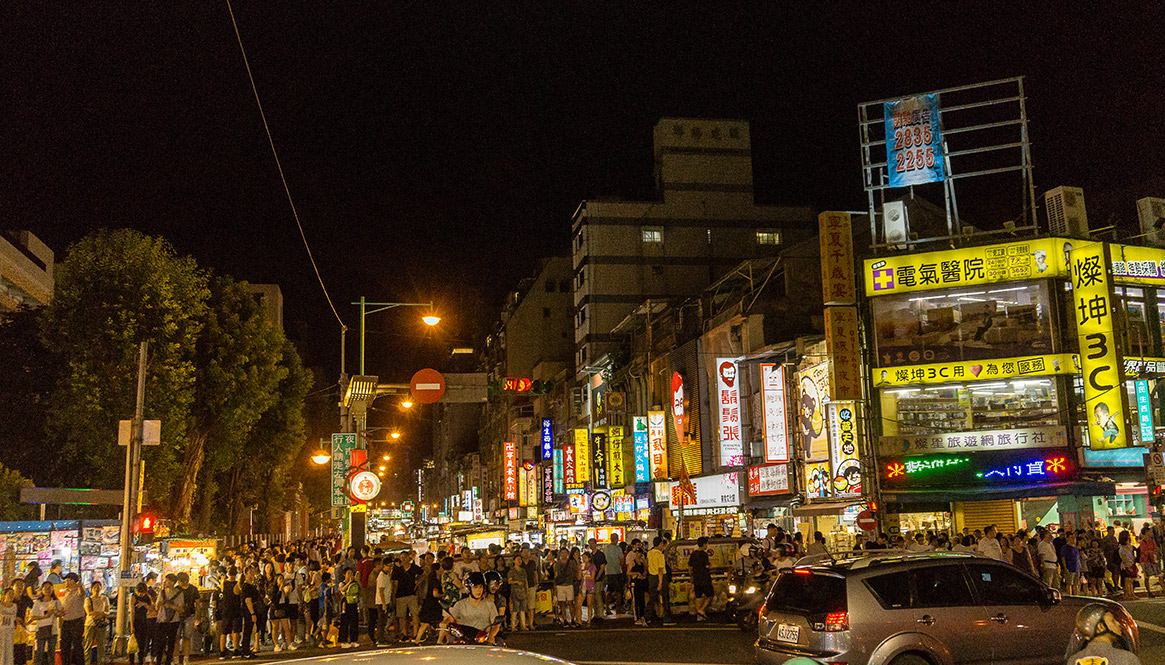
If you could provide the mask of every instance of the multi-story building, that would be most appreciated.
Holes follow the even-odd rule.
[[[52,296],[54,288],[54,252],[29,231],[3,231],[0,235],[0,312],[13,311],[23,306],[38,307],[48,304]]]
[[[650,201],[589,200],[581,202],[572,219],[575,365],[580,374],[619,342],[611,331],[645,300],[681,299],[697,295],[735,266],[746,260],[777,255],[784,246],[812,234],[816,215],[809,207],[757,205],[754,200],[749,123],[739,120],[664,118],[654,128],[657,199]]]

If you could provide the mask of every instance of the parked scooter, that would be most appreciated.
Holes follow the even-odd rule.
[[[763,603],[773,577],[773,570],[765,567],[763,557],[757,552],[750,552],[750,556],[742,560],[742,565],[734,573],[730,580],[728,588],[729,593],[726,609],[742,631],[751,631],[756,629],[758,621],[758,610]]]

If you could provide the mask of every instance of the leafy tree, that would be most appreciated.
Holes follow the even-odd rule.
[[[83,487],[118,488],[123,484],[124,456],[116,441],[118,420],[131,418],[135,409],[139,341],[149,341],[145,418],[162,420],[162,445],[146,447],[143,454],[146,464],[146,489],[151,497],[167,497],[182,470],[178,454],[185,448],[189,415],[195,396],[195,346],[206,316],[207,278],[190,257],[178,257],[167,241],[127,229],[98,231],[70,247],[64,260],[56,269],[54,299],[45,312],[44,332],[48,348],[63,360],[64,367],[48,408],[48,434],[55,453],[44,460],[54,481]]]
[[[267,319],[261,304],[246,291],[246,285],[226,277],[213,277],[209,284],[210,294],[203,327],[195,347],[196,370],[188,440],[184,453],[182,477],[176,486],[171,516],[181,524],[189,520],[200,474],[208,455],[214,468],[222,468],[239,457],[251,430],[260,419],[282,397],[277,390],[289,371],[283,364],[286,343],[281,331]]]
[[[34,509],[32,505],[20,503],[20,489],[33,486],[32,481],[23,477],[18,471],[0,466],[0,520],[22,520],[33,519]]]

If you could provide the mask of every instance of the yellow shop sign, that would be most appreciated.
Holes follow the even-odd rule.
[[[1071,240],[1059,238],[1043,238],[1010,243],[913,254],[865,260],[863,269],[866,295],[871,297],[900,293],[1021,280],[1067,276],[1065,248],[1070,251]]]
[[[932,384],[965,381],[1006,379],[1029,376],[1079,373],[1078,358],[1073,354],[1050,354],[1033,356],[938,363],[874,369],[874,387],[890,387],[907,385]]]

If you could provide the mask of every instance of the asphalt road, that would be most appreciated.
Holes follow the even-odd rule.
[[[1140,629],[1141,646],[1139,655],[1143,665],[1165,665],[1165,598],[1132,600],[1121,602],[1137,621]]]
[[[525,649],[552,656],[580,665],[617,665],[628,664],[649,665],[669,663],[686,664],[750,664],[754,662],[752,646],[755,640],[755,632],[745,633],[734,626],[710,624],[682,623],[675,627],[644,628],[636,627],[596,628],[567,631],[540,630],[535,632],[511,633],[506,644],[512,648]]]

